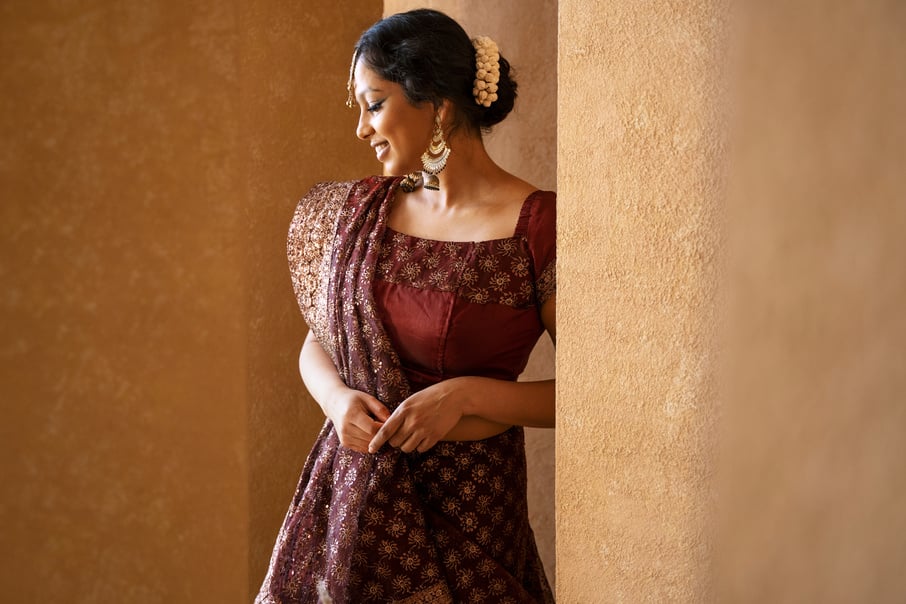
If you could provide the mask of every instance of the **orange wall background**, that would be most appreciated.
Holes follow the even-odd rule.
[[[559,0],[558,193],[557,508],[557,601],[570,604],[606,602],[697,602],[705,598],[708,575],[708,497],[716,403],[711,380],[719,189],[721,123],[719,119],[719,60],[723,29],[716,7],[708,3],[645,3],[626,1]]]
[[[248,3],[4,3],[0,9],[0,231],[2,425],[2,466],[0,591],[11,601],[90,602],[248,602],[263,577],[270,550],[321,416],[298,379],[296,357],[306,330],[293,300],[285,257],[286,230],[297,199],[318,179],[359,176],[373,167],[369,151],[354,138],[354,116],[343,106],[351,46],[363,28],[380,17],[380,1],[303,6],[294,2],[260,1]]]
[[[560,0],[558,146],[558,386],[557,453],[558,602],[660,602],[800,603],[901,602],[906,591],[906,404],[906,182],[902,175],[906,146],[906,11],[901,1],[703,2],[655,3]],[[706,522],[716,502],[719,523]],[[715,314],[714,300],[728,302]]]

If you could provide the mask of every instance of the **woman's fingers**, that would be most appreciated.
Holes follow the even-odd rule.
[[[433,439],[426,438],[417,446],[416,450],[421,453],[426,452],[436,445],[438,441]]]
[[[376,433],[369,446],[369,452],[376,452],[386,443],[407,453],[416,450],[425,451],[429,449],[454,427],[462,416],[462,410],[446,397],[444,388],[441,383],[411,395],[397,407]]]
[[[362,392],[350,391],[351,396],[347,396],[338,403],[335,408],[340,410],[335,416],[334,425],[341,443],[344,447],[365,453],[368,452],[368,446],[372,439],[382,426],[382,422],[375,419],[389,416],[389,411],[376,399]]]
[[[380,422],[386,422],[391,415],[390,411],[382,403],[372,396],[364,395],[362,399],[370,413]]]
[[[346,424],[358,430],[361,434],[363,438],[371,439],[380,428],[382,424],[374,419],[374,418],[362,409],[352,411],[347,417]]]
[[[407,439],[402,442],[398,448],[405,453],[410,453],[416,450],[423,441],[423,437],[419,434],[413,433]]]
[[[372,439],[367,450],[371,453],[378,451],[384,444],[396,434],[403,422],[399,414],[393,413],[389,417],[378,430]]]
[[[337,427],[337,434],[342,445],[347,448],[362,452],[367,452],[368,443],[371,441],[371,434],[352,424],[347,424]]]

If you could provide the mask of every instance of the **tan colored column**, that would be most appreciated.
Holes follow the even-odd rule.
[[[725,538],[720,556],[723,583],[720,601],[740,603],[798,603],[901,602],[906,592],[906,358],[906,163],[906,6],[897,2],[830,3],[813,0],[788,3],[753,3],[749,8],[737,106],[739,113],[731,240],[734,248],[734,396],[728,411]]]
[[[488,153],[504,168],[544,190],[556,190],[556,69],[557,41],[556,34],[557,0],[510,0],[502,2],[488,2],[480,0],[384,0],[384,15],[425,7],[440,10],[458,21],[470,36],[489,35],[498,42],[501,52],[514,67],[519,90],[515,110],[485,138]],[[551,584],[555,585],[554,464],[554,430],[526,429],[526,445],[529,479],[529,515],[541,556]],[[554,346],[545,334],[533,353],[526,370],[520,378],[524,380],[548,379],[554,377]]]
[[[710,465],[706,451],[712,430],[714,398],[710,391],[710,298],[713,288],[714,213],[716,204],[717,144],[720,133],[712,111],[718,92],[713,76],[721,32],[715,8],[707,3],[655,3],[561,0],[559,30],[558,183],[558,315],[557,522],[558,602],[569,604],[608,602],[694,602],[704,598],[708,543],[702,531]]]

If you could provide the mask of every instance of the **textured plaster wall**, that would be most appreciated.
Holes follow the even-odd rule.
[[[732,195],[733,319],[732,405],[727,410],[725,522],[721,556],[722,601],[743,603],[856,602],[902,602],[906,593],[906,471],[906,312],[906,182],[902,176],[906,151],[906,7],[902,2],[876,1],[854,3],[810,1],[750,5],[743,24]]]
[[[485,139],[488,152],[502,167],[542,189],[556,190],[557,178],[556,138],[557,82],[556,78],[557,36],[557,0],[510,0],[499,2],[487,2],[480,0],[384,0],[384,15],[425,7],[441,10],[458,21],[470,36],[489,35],[498,43],[502,53],[513,66],[520,89],[514,112]],[[526,429],[526,438],[529,478],[529,513],[539,550],[551,584],[555,583],[555,554],[554,449],[555,435],[553,430]],[[554,347],[546,335],[536,348],[521,379],[546,379],[554,377]]]
[[[248,414],[250,494],[249,589],[255,594],[264,576],[276,535],[288,507],[307,455],[325,416],[307,392],[298,373],[298,355],[307,330],[292,292],[285,254],[286,232],[298,199],[318,180],[361,178],[380,169],[370,148],[354,136],[358,113],[345,107],[346,85],[352,49],[361,32],[381,16],[380,0],[331,3],[268,0],[241,4],[242,132],[240,140],[242,164],[249,171],[245,185],[244,232],[248,273]]]
[[[559,602],[696,602],[706,597],[708,542],[704,528],[712,466],[708,452],[714,429],[711,349],[716,237],[714,221],[719,192],[720,128],[715,114],[720,91],[714,74],[724,26],[714,3],[655,3],[561,0],[559,7],[558,184],[559,195],[558,270],[557,566]]]
[[[157,3],[5,2],[0,9],[0,191],[0,318],[3,334],[0,340],[2,482],[0,591],[5,602],[239,602],[246,593],[248,527],[244,288],[241,203],[243,198],[238,143],[239,74],[236,53],[236,16],[229,3],[209,2],[163,6]]]
[[[5,602],[247,602],[263,577],[269,553],[313,436],[322,419],[298,377],[296,359],[305,331],[293,299],[285,257],[286,229],[297,199],[317,180],[362,175],[371,153],[354,138],[355,117],[343,106],[350,49],[362,27],[380,17],[381,2],[346,2],[305,7],[297,2],[199,2],[178,6],[155,3],[9,2],[0,5],[0,261],[0,379],[2,383],[0,541],[3,545],[0,587]]]

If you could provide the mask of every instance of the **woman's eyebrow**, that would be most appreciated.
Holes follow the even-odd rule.
[[[383,92],[382,89],[371,87],[366,88],[366,89],[359,91],[356,92],[356,96],[361,96],[369,92]]]

